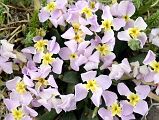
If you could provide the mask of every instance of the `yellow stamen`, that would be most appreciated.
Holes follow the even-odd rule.
[[[151,62],[149,65],[152,67],[155,72],[159,73],[159,62],[155,61]]]
[[[128,22],[130,19],[131,18],[127,15],[122,17],[126,20],[124,21]]]
[[[42,59],[43,59],[42,63],[45,65],[51,64],[55,59],[56,58],[52,58],[53,53],[52,55],[52,53],[47,53],[45,54],[44,54]]]
[[[139,36],[140,32],[141,31],[137,28],[136,27],[132,28],[129,28],[128,31],[130,36],[134,38],[137,38]]]
[[[102,21],[102,29],[103,27],[105,31],[111,30],[112,25],[113,27],[112,21],[107,19],[107,20]]]
[[[139,95],[138,95],[134,93],[130,94],[127,98],[131,101],[128,102],[133,106],[137,106],[136,105],[140,100],[140,99]]]
[[[55,10],[56,8],[56,3],[55,2],[51,2],[47,4],[46,9],[47,11],[51,12]]]
[[[114,103],[113,105],[112,103],[111,109],[112,115],[115,116],[116,115],[121,116],[121,114],[122,110],[119,104],[118,103]]]
[[[22,110],[21,109],[17,110],[19,109],[14,109],[13,111],[12,109],[12,114],[14,118],[14,120],[22,120],[23,116],[24,115]]]
[[[98,86],[97,82],[95,81],[97,80],[91,80],[87,81],[87,84],[85,84],[87,90],[91,90],[92,92],[96,90]]]
[[[70,59],[73,60],[78,58],[78,55],[76,53],[72,53],[70,56]]]
[[[26,86],[23,81],[21,81],[17,83],[16,86],[16,91],[20,94],[24,94],[26,91]]]
[[[73,23],[72,25],[74,29],[75,32],[78,32],[80,28],[80,24],[78,23]]]
[[[39,42],[38,40],[34,46],[37,50],[38,51],[42,52],[43,51],[44,51],[45,44],[46,46],[48,42],[47,40],[39,40]]]
[[[109,48],[109,46],[105,44],[99,44],[96,48],[98,52],[99,52],[101,56],[104,56],[110,53]]]
[[[87,17],[85,18],[90,18],[93,14],[92,13],[92,9],[88,8],[90,7],[86,7],[82,9],[82,14],[83,14]]]
[[[78,42],[79,43],[83,42],[85,40],[81,37],[83,37],[83,32],[79,31],[79,32],[75,34],[74,40]]]
[[[43,86],[47,86],[48,85],[48,81],[44,78],[36,78],[38,79],[34,79],[38,81],[37,85],[39,86],[37,87]]]

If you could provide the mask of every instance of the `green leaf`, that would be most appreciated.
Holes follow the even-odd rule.
[[[72,112],[68,112],[66,113],[62,116],[63,117],[58,120],[77,120],[77,119],[74,113]]]
[[[136,8],[139,9],[143,4],[143,0],[133,0],[133,2]]]
[[[38,120],[54,120],[57,115],[56,111],[54,110],[49,111],[51,112],[47,112],[43,114],[43,115],[38,118]]]
[[[69,83],[67,86],[66,93],[67,91],[67,94],[73,93],[74,91],[75,84],[73,84]]]
[[[154,13],[148,18],[146,22],[147,22],[149,28],[158,27],[159,27],[159,10],[157,11],[155,12],[157,13]]]
[[[142,63],[145,58],[147,53],[144,53],[140,54],[130,58],[129,61],[130,62],[134,62],[139,61],[140,64],[142,64]]]
[[[134,51],[139,50],[141,48],[140,45],[140,41],[135,39],[130,40],[128,42],[128,46]]]
[[[77,72],[71,71],[64,73],[64,76],[62,80],[63,81],[67,83],[77,84],[79,80],[80,77]]]

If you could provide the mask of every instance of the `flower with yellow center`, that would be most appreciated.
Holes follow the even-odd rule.
[[[132,93],[127,97],[130,101],[129,102],[132,106],[136,106],[136,105],[140,100],[140,99],[139,95],[135,94],[136,93]]]
[[[37,50],[37,51],[41,52],[44,51],[45,45],[47,45],[48,41],[46,40],[39,40],[39,42],[38,40],[34,46]]]
[[[45,86],[49,85],[48,84],[48,81],[44,78],[36,78],[38,79],[34,79],[38,81],[37,84],[38,87]]]
[[[54,60],[56,58],[52,58],[52,55],[54,54],[50,53],[46,53],[45,55],[44,53],[42,60],[43,58],[42,64],[46,65],[51,64]]]
[[[122,109],[118,103],[114,103],[114,105],[113,103],[110,109],[112,113],[113,117],[114,116],[116,115],[121,116],[122,110]]]
[[[72,23],[73,28],[76,33],[80,30],[80,24],[78,23]]]
[[[128,29],[129,35],[133,38],[137,38],[139,35],[140,34],[140,30],[138,28],[134,27],[135,28],[130,28]]]
[[[46,10],[49,12],[51,12],[55,10],[56,8],[56,3],[54,2],[49,2],[46,7]]]
[[[159,62],[155,61],[154,61],[149,64],[155,72],[159,73]]]
[[[124,15],[126,16],[123,16],[123,18],[127,23],[130,19],[130,17],[128,15]]]
[[[16,91],[20,94],[24,94],[26,91],[26,86],[23,81],[21,81],[17,83],[16,86]]]
[[[111,30],[112,25],[113,27],[112,20],[107,19],[103,21],[102,20],[102,25],[101,25],[104,30],[106,31]]]
[[[79,32],[75,34],[74,40],[79,43],[83,42],[84,41],[82,37],[84,35],[82,33],[84,32],[79,31]]]
[[[71,53],[73,54],[70,54],[69,58],[72,60],[79,58],[77,57],[79,56],[75,53]]]
[[[90,80],[86,82],[88,83],[86,84],[85,85],[85,86],[87,90],[91,90],[92,92],[96,90],[98,86],[97,82],[95,81],[97,80]]]
[[[85,18],[90,18],[93,14],[92,13],[92,9],[89,8],[89,7],[85,7],[83,8],[81,13],[85,15],[87,17]]]
[[[14,120],[22,120],[22,119],[24,115],[23,111],[20,109],[14,109],[13,108],[12,113]]]
[[[104,56],[110,53],[109,48],[109,46],[105,44],[99,44],[96,48],[98,52],[99,52],[101,56]]]

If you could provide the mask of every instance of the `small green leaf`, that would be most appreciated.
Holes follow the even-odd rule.
[[[79,80],[80,77],[79,77],[78,73],[73,71],[69,71],[69,72],[64,73],[64,76],[62,80],[63,81],[67,83],[77,84]]]
[[[130,58],[129,61],[130,62],[134,62],[139,61],[140,64],[142,64],[142,63],[145,58],[147,53],[144,53],[140,54]]]
[[[140,48],[140,41],[138,40],[133,39],[128,41],[128,46],[134,51],[141,49]]]
[[[54,110],[49,111],[51,112],[47,112],[43,114],[43,115],[38,118],[38,120],[54,120],[57,115],[56,111]]]

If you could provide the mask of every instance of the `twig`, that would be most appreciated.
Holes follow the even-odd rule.
[[[159,103],[152,103],[149,108],[147,112],[141,119],[141,120],[145,120],[144,119],[147,115],[149,111],[150,111],[153,106],[159,106]]]
[[[155,94],[152,92],[150,92],[148,96],[149,97],[154,100],[158,102],[159,102],[159,96]]]
[[[22,20],[20,21],[12,22],[6,25],[8,26],[14,24],[22,23],[26,23],[30,21],[27,20]]]
[[[10,35],[12,36],[14,34],[21,28],[21,25],[15,29]]]
[[[11,41],[16,35],[22,31],[23,30],[20,30],[16,32],[16,34],[15,32],[13,36],[11,36],[9,40],[7,41],[11,43]],[[13,32],[14,32],[14,31],[13,30]]]
[[[4,28],[1,28],[0,31],[12,29],[17,28],[15,27],[8,27]]]
[[[33,9],[29,9],[19,8],[14,6],[8,5],[6,5],[7,7],[19,10],[26,11],[33,11]]]

